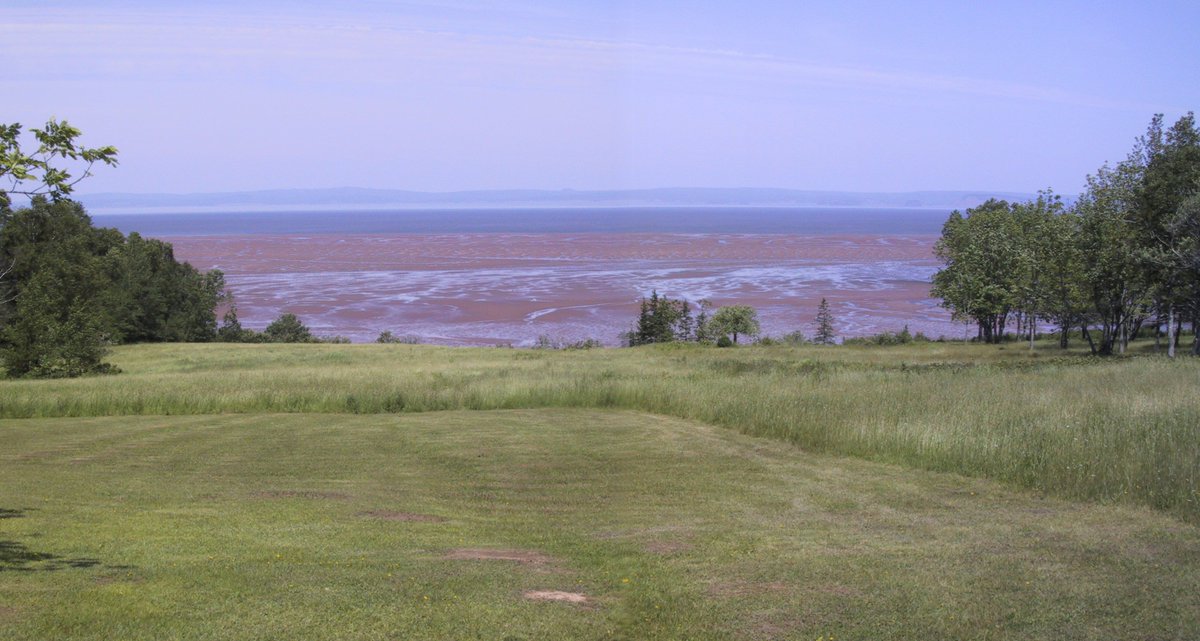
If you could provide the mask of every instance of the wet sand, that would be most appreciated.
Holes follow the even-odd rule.
[[[828,298],[842,335],[855,336],[908,326],[931,335],[957,335],[962,329],[928,296],[929,280],[938,265],[931,252],[937,236],[832,236],[701,234],[549,234],[469,233],[326,236],[193,236],[170,238],[178,257],[202,269],[223,269],[245,326],[260,329],[284,311],[298,314],[317,334],[346,336],[357,342],[373,340],[382,329],[434,343],[487,345],[508,343],[528,346],[541,334],[563,342],[594,338],[613,345],[635,320],[639,299],[651,291],[692,301],[707,298],[717,305],[746,304],[757,307],[765,334],[779,335],[797,329],[809,334],[819,299]]]

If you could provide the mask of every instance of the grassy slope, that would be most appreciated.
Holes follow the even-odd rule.
[[[0,520],[0,637],[7,639],[368,639],[815,638],[860,639],[1190,639],[1200,635],[1200,529],[1145,508],[1075,504],[1005,489],[991,482],[803,452],[780,441],[752,439],[728,430],[642,413],[582,410],[525,410],[391,415],[288,414],[11,420],[0,422],[0,507],[21,515]],[[546,556],[537,563],[446,559],[446,554],[460,548],[515,549]],[[528,588],[586,592],[590,605],[528,602],[520,596]],[[383,510],[443,517],[441,522],[384,520],[364,513]],[[129,359],[155,350],[121,353],[132,374],[111,381],[149,381]],[[174,375],[160,355],[153,359],[168,387]]]
[[[0,381],[0,417],[283,412],[391,413],[434,410],[569,407],[633,409],[689,419],[789,441],[806,449],[988,478],[1065,497],[1146,505],[1200,521],[1200,360],[1151,358],[1099,360],[1054,356],[1058,350],[1045,348],[1032,358],[1020,344],[1003,347],[934,343],[893,348],[750,348],[727,350],[676,347],[578,352],[444,348],[398,345],[151,345],[120,348],[112,359],[126,371],[119,376],[63,381]]]

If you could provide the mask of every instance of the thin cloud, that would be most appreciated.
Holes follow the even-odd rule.
[[[568,80],[571,74],[599,73],[633,77],[660,75],[678,79],[818,86],[889,92],[923,92],[1150,112],[1150,105],[1076,93],[1057,88],[987,79],[815,62],[735,50],[686,48],[602,39],[497,36],[406,28],[342,19],[315,25],[312,17],[294,16],[285,21],[255,14],[237,15],[237,19],[195,11],[183,13],[135,12],[87,16],[63,11],[42,13],[0,11],[0,57],[23,61],[12,70],[25,80],[53,79],[58,72],[74,75],[83,68],[93,75],[110,74],[121,77],[170,75],[183,71],[235,78],[249,70],[286,66],[302,72],[308,80],[330,79],[341,83],[353,78],[373,82],[437,68],[452,81],[457,73],[476,75],[481,67],[516,72],[535,69],[544,83]]]

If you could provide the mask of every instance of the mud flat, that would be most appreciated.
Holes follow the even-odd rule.
[[[372,341],[382,329],[441,344],[531,344],[539,334],[566,341],[594,338],[613,345],[632,323],[640,297],[653,291],[690,300],[710,299],[715,305],[748,304],[758,308],[766,334],[781,334],[797,329],[809,332],[819,298],[829,298],[843,335],[854,336],[908,327],[932,335],[960,336],[962,329],[928,296],[929,280],[938,265],[932,254],[935,235],[856,235],[565,233],[466,233],[458,234],[256,235],[183,236],[170,238],[179,257],[202,269],[222,268],[235,295],[242,324],[259,329],[284,311],[299,314],[318,334],[343,335],[355,341]]]

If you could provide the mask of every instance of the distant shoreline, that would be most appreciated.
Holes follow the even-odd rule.
[[[93,213],[96,225],[116,227],[125,233],[136,232],[149,236],[308,234],[523,233],[692,233],[826,235],[851,234],[939,234],[950,209],[827,207],[691,207],[439,208],[422,208],[349,210],[341,208],[320,211],[284,210],[267,212],[232,209],[199,213]]]
[[[92,211],[148,212],[241,210],[246,211],[325,211],[331,209],[354,211],[388,209],[528,209],[539,208],[576,209],[635,208],[843,208],[952,209],[973,207],[993,197],[1012,201],[1032,199],[1036,194],[995,190],[958,190],[891,192],[860,192],[759,188],[676,188],[597,190],[537,190],[521,189],[438,192],[352,188],[318,188],[182,194],[160,193],[110,193],[78,194],[76,198]]]

